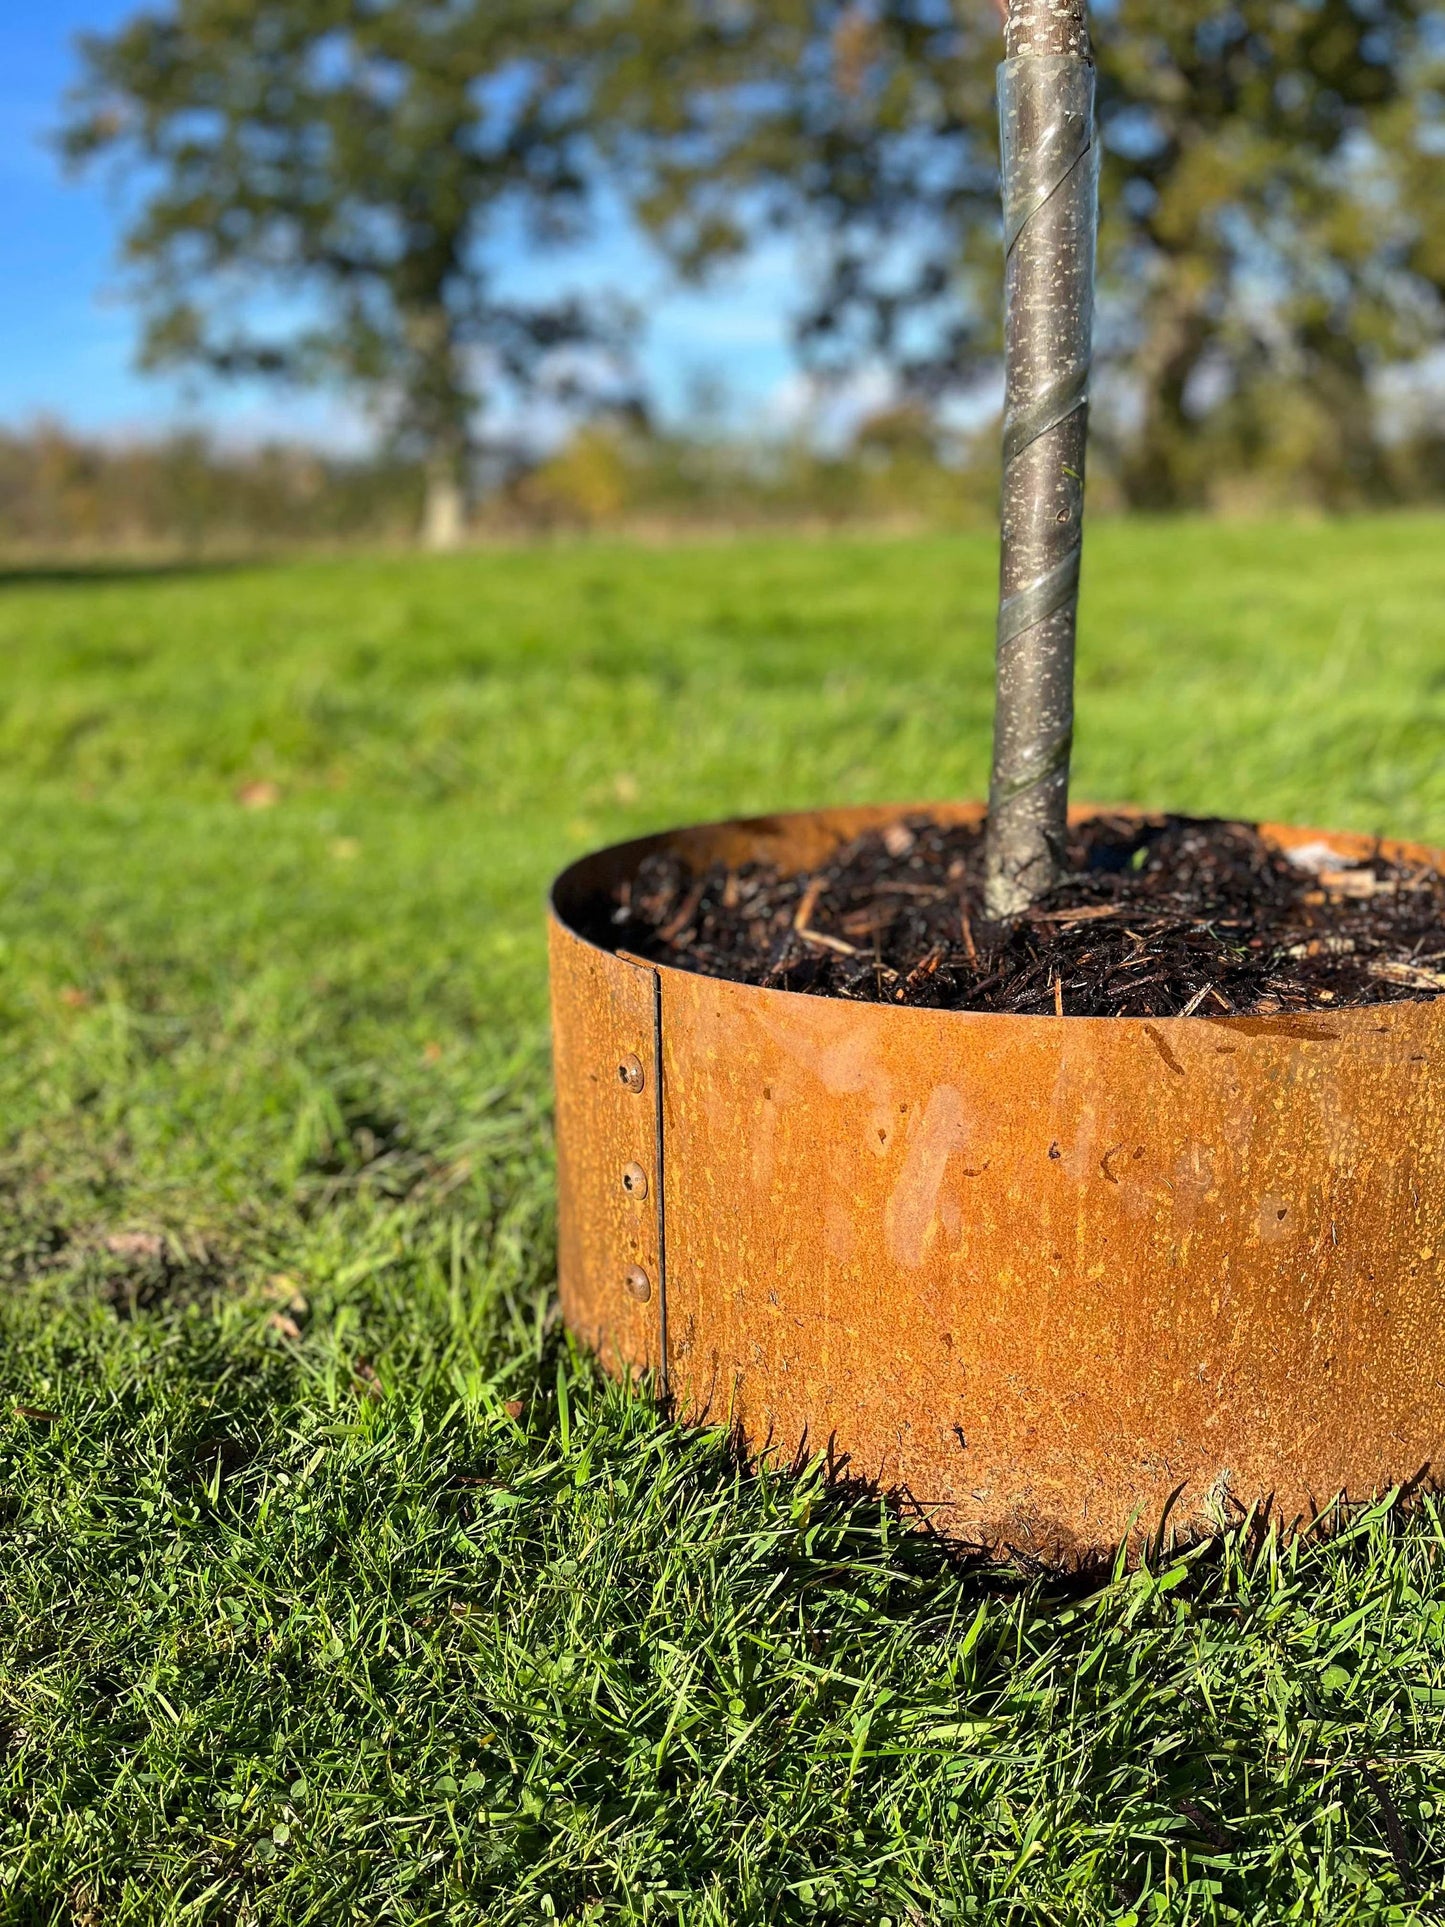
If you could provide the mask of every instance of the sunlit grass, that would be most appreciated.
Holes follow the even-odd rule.
[[[555,1324],[541,905],[548,875],[584,846],[687,817],[866,798],[979,794],[986,770],[993,545],[946,539],[555,549],[0,585],[0,1921],[681,1921],[1387,1922],[1432,1917],[1445,1760],[1445,1535],[1430,1508],[1287,1551],[1243,1536],[1195,1561],[1086,1591],[963,1571],[817,1478],[745,1475],[717,1436],[683,1434],[572,1352]],[[1445,523],[1402,517],[1329,526],[1101,525],[1090,539],[1081,668],[1079,793],[1445,839]]]

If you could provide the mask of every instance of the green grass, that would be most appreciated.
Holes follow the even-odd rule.
[[[1249,1537],[1088,1591],[961,1570],[816,1475],[744,1474],[716,1435],[683,1433],[572,1350],[555,1322],[541,904],[548,875],[585,846],[683,818],[836,800],[979,793],[987,760],[991,544],[941,539],[558,550],[0,583],[0,1919],[6,1922],[783,1922],[1377,1922],[1436,1918],[1445,1847],[1445,1511],[1377,1512],[1332,1541],[1285,1548]],[[1315,527],[1099,526],[1090,542],[1081,676],[1079,794],[1445,837],[1445,523],[1405,518]]]

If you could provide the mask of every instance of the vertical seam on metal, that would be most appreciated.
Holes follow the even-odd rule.
[[[656,1222],[657,1220],[660,1385],[663,1396],[667,1398],[670,1389],[668,1341],[666,1209],[662,989],[661,973],[653,968],[655,1124],[654,1128],[655,1144],[654,1153],[657,1183]]]

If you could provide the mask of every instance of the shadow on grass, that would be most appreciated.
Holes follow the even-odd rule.
[[[835,1571],[840,1563],[899,1590],[911,1613],[932,1611],[939,1589],[960,1589],[969,1603],[1033,1594],[1044,1609],[1062,1607],[1095,1594],[1115,1576],[1116,1548],[1064,1560],[1041,1558],[1013,1545],[985,1546],[942,1530],[908,1490],[858,1475],[833,1437],[821,1448],[806,1436],[790,1451],[772,1433],[752,1444],[736,1422],[718,1422],[705,1411],[685,1415],[649,1372],[618,1382],[567,1335],[558,1318],[548,1330],[517,1405],[526,1425],[541,1434],[557,1427],[557,1368],[568,1361],[603,1395],[635,1400],[647,1430],[655,1427],[669,1439],[669,1455],[697,1493],[734,1494],[739,1504],[756,1506],[755,1530],[770,1533],[790,1511],[797,1521],[796,1543],[778,1558],[807,1587],[810,1572]]]
[[[715,1489],[772,1490],[785,1506],[802,1498],[812,1539],[825,1549],[807,1556],[826,1566],[844,1549],[919,1590],[914,1603],[920,1606],[934,1587],[959,1585],[968,1599],[1033,1597],[1039,1610],[1049,1613],[1092,1598],[1125,1581],[1145,1583],[1177,1565],[1189,1569],[1181,1598],[1202,1599],[1217,1591],[1231,1567],[1250,1572],[1284,1547],[1346,1542],[1383,1517],[1394,1531],[1409,1526],[1423,1501],[1445,1494],[1441,1469],[1427,1463],[1388,1492],[1351,1499],[1343,1493],[1306,1514],[1287,1515],[1269,1493],[1250,1506],[1234,1499],[1217,1522],[1176,1528],[1172,1514],[1183,1487],[1172,1493],[1156,1518],[1137,1518],[1124,1545],[1079,1545],[1066,1529],[1047,1519],[1015,1539],[1004,1531],[994,1543],[980,1543],[951,1531],[909,1488],[857,1475],[834,1435],[821,1447],[807,1437],[789,1451],[773,1433],[752,1444],[735,1421],[718,1423],[705,1411],[684,1417],[676,1401],[647,1374],[628,1385],[691,1462],[692,1476]],[[544,1415],[553,1408],[552,1369],[571,1347],[558,1321],[547,1334],[529,1402]],[[689,1452],[689,1442],[705,1446],[700,1456]]]
[[[179,578],[218,576],[268,565],[273,558],[263,554],[218,558],[193,558],[175,557],[164,560],[134,560],[99,558],[94,560],[15,562],[0,564],[0,592],[30,587],[94,585],[98,586]]]

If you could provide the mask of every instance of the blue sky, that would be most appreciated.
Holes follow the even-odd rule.
[[[136,319],[119,295],[115,262],[118,222],[113,193],[99,177],[68,181],[46,143],[63,92],[76,73],[73,39],[79,31],[112,28],[136,9],[137,0],[0,0],[0,279],[8,294],[0,309],[0,424],[17,427],[45,414],[89,430],[125,433],[205,421],[240,439],[255,439],[278,430],[348,444],[364,432],[355,411],[335,397],[281,398],[259,387],[185,389],[178,381],[135,373]],[[645,252],[621,233],[571,266],[555,258],[514,264],[519,285],[536,286],[544,276],[621,287],[649,316],[642,361],[652,388],[665,407],[677,410],[699,375],[723,379],[738,418],[763,419],[786,412],[797,389],[786,340],[791,263],[775,254],[702,294],[671,291]]]

